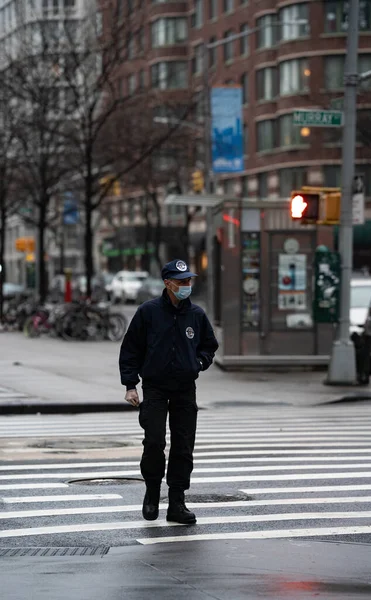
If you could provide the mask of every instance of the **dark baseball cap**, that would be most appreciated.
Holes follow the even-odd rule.
[[[168,279],[175,279],[179,280],[186,279],[192,277],[197,277],[197,274],[190,272],[188,266],[184,261],[179,259],[176,259],[164,265],[161,274],[163,280]]]

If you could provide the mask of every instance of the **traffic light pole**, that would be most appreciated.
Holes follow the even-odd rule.
[[[205,161],[204,172],[205,192],[210,196],[212,189],[211,183],[212,163],[211,132],[211,118],[210,95],[209,90],[208,47],[206,43],[203,46],[203,98],[205,119],[204,136],[205,151],[204,160]],[[213,207],[206,207],[206,242],[207,264],[207,305],[208,315],[212,323],[214,319],[214,283],[215,279],[214,275],[215,269],[213,251]]]
[[[357,68],[357,63],[359,32],[359,0],[351,0],[350,8],[345,68],[344,117],[345,121],[343,137],[342,180],[342,190],[339,235],[339,246],[341,258],[340,320],[337,338],[333,345],[327,380],[328,384],[338,385],[342,384],[351,385],[356,383],[356,370],[354,346],[350,339],[350,290],[353,256],[352,191],[356,150],[356,108],[358,79]]]

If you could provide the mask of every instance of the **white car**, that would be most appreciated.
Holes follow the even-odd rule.
[[[351,279],[350,315],[350,333],[362,333],[368,314],[369,308],[371,301],[371,278],[367,277],[362,277]]]
[[[142,285],[144,280],[148,278],[149,273],[145,271],[119,271],[113,278],[110,284],[105,287],[106,291],[110,293],[111,300],[115,302],[122,302],[131,301],[135,302],[137,300],[138,292]]]

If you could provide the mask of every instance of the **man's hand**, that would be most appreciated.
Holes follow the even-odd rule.
[[[125,400],[131,404],[132,406],[137,407],[139,406],[139,397],[137,392],[136,389],[132,389],[127,391],[125,396]]]

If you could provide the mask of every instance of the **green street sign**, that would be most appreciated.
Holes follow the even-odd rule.
[[[318,247],[315,254],[314,267],[314,288],[313,311],[313,320],[317,323],[336,323],[339,321],[340,297],[340,254],[336,252],[332,252],[323,247]]]
[[[303,110],[295,110],[293,114],[293,124],[297,126],[320,127],[341,127],[343,124],[343,112],[339,111],[313,110]]]

